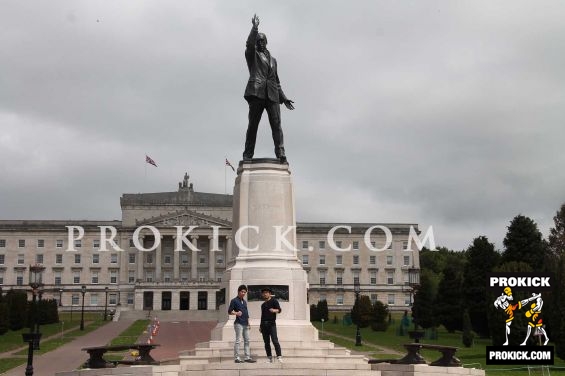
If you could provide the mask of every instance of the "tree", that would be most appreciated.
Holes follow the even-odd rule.
[[[548,324],[546,329],[548,334],[555,344],[555,354],[560,358],[565,360],[565,281],[565,205],[564,203],[554,217],[554,227],[550,229],[549,238],[549,247],[551,255],[551,261],[547,263],[551,266],[551,272],[553,273],[552,286],[552,291],[544,297],[544,304],[552,308],[544,311]]]
[[[9,324],[10,330],[16,331],[22,328],[27,325],[28,309],[27,295],[25,292],[11,289],[7,293],[5,297],[7,303],[9,320]]]
[[[549,237],[548,238],[549,244],[549,248],[552,254],[559,256],[565,253],[565,202],[558,211],[554,217],[554,227],[550,229]]]
[[[310,307],[310,321],[320,321],[320,318],[318,312],[317,305],[315,304],[311,304]]]
[[[321,321],[322,319],[327,322],[329,319],[329,313],[327,301],[325,299],[320,301],[319,301],[317,305],[317,313],[320,320]]]
[[[468,310],[466,308],[463,313],[462,321],[463,331],[462,337],[462,341],[465,347],[471,347],[473,343],[474,338],[474,334],[472,331],[471,321]]]
[[[462,296],[463,296],[463,305],[467,307],[469,314],[473,331],[477,333],[480,337],[486,338],[490,336],[490,332],[487,317],[487,311],[491,303],[487,298],[487,291],[486,286],[487,274],[500,264],[501,256],[495,249],[494,244],[489,242],[487,237],[483,236],[479,236],[473,240],[466,252],[467,262],[464,270]]]
[[[368,326],[372,320],[372,314],[373,308],[369,296],[361,295],[356,301],[351,311],[351,315],[353,323],[363,328]]]
[[[425,329],[437,326],[437,319],[434,306],[435,297],[433,272],[422,269],[420,279],[420,286],[415,295],[412,309],[413,317],[413,321]]]
[[[450,333],[462,329],[462,306],[461,302],[462,298],[461,292],[462,286],[462,277],[463,271],[454,264],[447,264],[443,272],[443,277],[439,285],[435,301],[436,301],[435,308],[439,324],[443,325]]]
[[[536,223],[531,219],[522,215],[518,215],[513,219],[508,227],[508,231],[503,242],[505,249],[502,261],[506,263],[511,261],[524,262],[530,265],[534,271],[544,271],[544,264],[547,258],[548,252],[547,244],[543,239],[541,232],[539,231]]]
[[[389,323],[389,311],[388,306],[381,302],[377,300],[373,306],[373,319],[371,323],[371,328],[375,331],[386,331],[388,327]]]

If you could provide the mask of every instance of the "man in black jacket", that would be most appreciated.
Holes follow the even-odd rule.
[[[282,164],[286,161],[280,115],[280,104],[284,103],[288,109],[293,110],[293,101],[286,98],[281,88],[277,72],[277,63],[266,48],[267,40],[265,34],[258,32],[259,19],[255,14],[252,20],[253,26],[246,43],[245,55],[250,75],[245,91],[244,97],[249,105],[249,122],[246,136],[245,149],[243,155],[244,160],[252,159],[254,152],[258,127],[263,111],[267,110],[275,148],[275,154]]]
[[[270,344],[271,339],[272,340],[277,358],[278,362],[282,363],[283,362],[281,349],[277,335],[276,316],[282,311],[279,303],[276,299],[272,297],[273,292],[270,288],[266,287],[261,290],[262,296],[265,301],[261,306],[261,318],[260,329],[264,342],[266,353],[268,359],[267,362],[272,364],[273,360]]]

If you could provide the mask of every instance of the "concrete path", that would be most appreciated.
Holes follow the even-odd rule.
[[[132,321],[127,321],[112,322],[109,323],[56,349],[39,356],[34,356],[33,366],[34,368],[34,376],[53,376],[56,372],[71,371],[79,367],[88,359],[88,355],[80,348],[105,345],[120,333],[132,324]],[[6,372],[1,376],[21,376],[25,374],[25,364]]]

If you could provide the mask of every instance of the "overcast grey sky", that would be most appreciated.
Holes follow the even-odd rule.
[[[119,197],[123,193],[174,191],[187,170],[197,191],[224,193],[224,156],[236,165],[241,158],[247,124],[247,105],[242,96],[248,76],[243,52],[254,12],[261,18],[260,31],[267,33],[271,53],[277,58],[283,90],[295,103],[296,110],[281,109],[286,148],[295,184],[298,221],[375,222],[419,223],[422,229],[432,224],[437,243],[454,249],[465,249],[476,236],[485,235],[500,246],[510,220],[519,213],[535,219],[545,236],[558,208],[565,200],[565,124],[565,2],[559,1],[269,1],[68,1],[3,1],[0,22],[0,219],[120,219]],[[274,155],[267,116],[261,122],[255,157]],[[160,167],[145,166],[145,153],[152,157]],[[234,173],[228,170],[228,191],[233,185]]]

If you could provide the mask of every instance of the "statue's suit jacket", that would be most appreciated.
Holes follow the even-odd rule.
[[[273,102],[282,104],[287,99],[282,90],[277,72],[277,64],[276,59],[267,52],[262,55],[267,57],[262,57],[260,53],[256,50],[256,43],[258,32],[257,28],[253,26],[246,43],[245,55],[250,75],[244,94],[244,98],[249,101],[250,98],[255,97],[263,99],[268,99]]]

